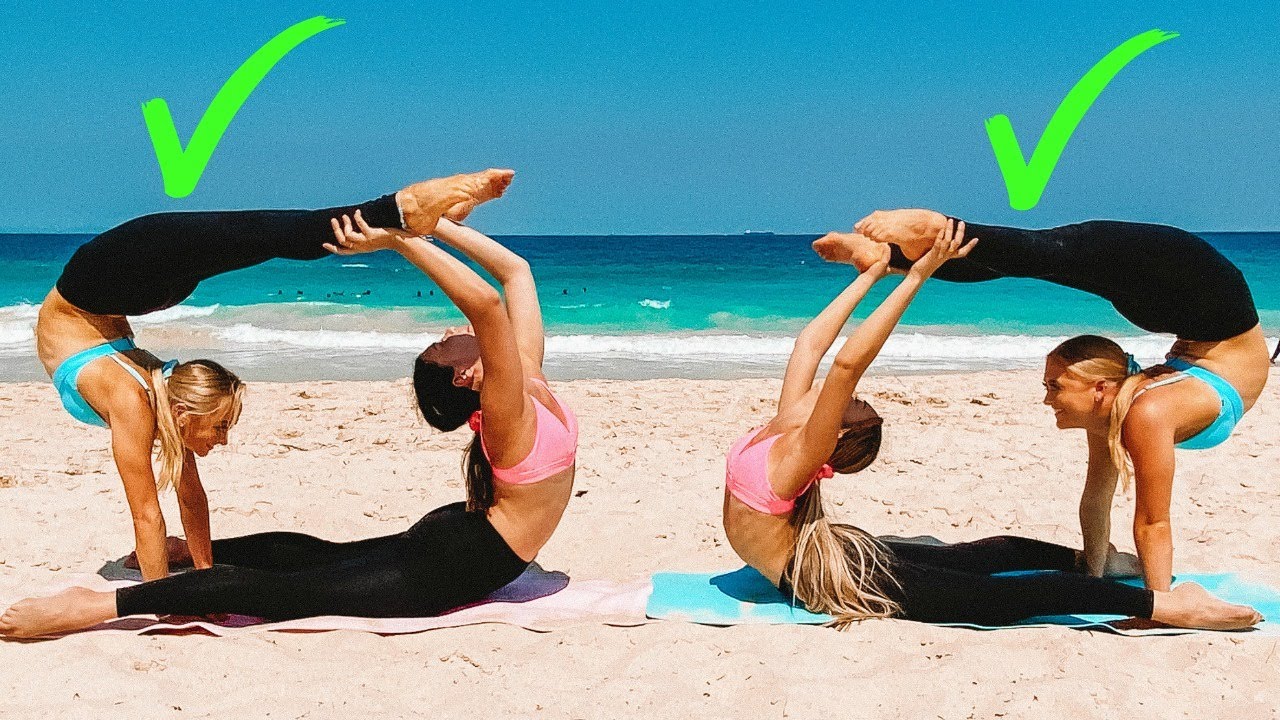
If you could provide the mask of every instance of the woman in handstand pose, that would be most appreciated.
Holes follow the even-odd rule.
[[[786,371],[776,417],[743,437],[729,450],[723,521],[729,542],[742,559],[812,611],[831,614],[839,626],[871,617],[895,617],[923,621],[1000,625],[1039,615],[1087,613],[1136,616],[1183,627],[1230,629],[1249,627],[1260,619],[1252,609],[1221,602],[1190,582],[1168,592],[1134,587],[1073,572],[994,577],[993,573],[1013,570],[1073,570],[1079,554],[1073,549],[1025,538],[1003,536],[943,547],[879,540],[853,526],[831,523],[823,506],[819,482],[835,473],[854,473],[870,465],[879,450],[882,423],[878,415],[854,394],[858,383],[923,283],[947,260],[965,258],[981,241],[962,246],[964,223],[957,229],[949,223],[935,237],[935,243],[906,271],[906,278],[842,345],[824,382],[814,382],[819,364],[857,304],[889,268],[888,248],[872,247],[880,255],[800,334]]]
[[[969,232],[982,241],[970,256],[949,261],[936,272],[938,278],[958,282],[975,282],[1004,277],[1036,278],[1091,292],[1111,302],[1119,313],[1145,331],[1177,335],[1164,363],[1143,369],[1114,342],[1091,334],[1072,338],[1052,351],[1045,362],[1045,403],[1054,410],[1058,428],[1085,428],[1088,440],[1088,468],[1079,510],[1084,546],[1083,564],[1092,575],[1100,575],[1106,562],[1111,529],[1110,512],[1118,481],[1124,486],[1137,482],[1133,535],[1147,588],[1168,591],[1173,573],[1173,549],[1170,514],[1175,466],[1174,448],[1206,449],[1224,442],[1243,415],[1259,399],[1269,374],[1268,350],[1251,294],[1240,270],[1204,240],[1174,227],[1111,221],[1092,221],[1040,231],[970,224]],[[883,243],[891,244],[894,268],[903,268],[928,250],[931,237],[951,219],[930,210],[878,211],[858,222],[853,234],[830,234],[813,245],[825,259],[864,266],[878,257]]]
[[[0,617],[0,634],[25,637],[67,632],[126,615],[235,613],[280,620],[323,615],[378,617],[428,616],[477,601],[518,577],[552,536],[572,493],[578,428],[574,414],[551,393],[542,374],[544,335],[535,284],[527,262],[488,237],[441,218],[435,236],[471,257],[501,282],[506,299],[467,266],[424,238],[367,225],[362,209],[334,224],[330,251],[345,255],[392,248],[425,272],[460,308],[471,325],[451,332],[421,353],[415,373],[415,393],[428,421],[438,428],[453,429],[468,421],[475,435],[466,456],[467,500],[437,508],[401,534],[339,544],[296,533],[266,533],[212,542],[216,566],[104,593],[76,587],[55,596],[21,601]]]
[[[99,235],[76,251],[40,308],[36,330],[36,349],[68,412],[82,423],[110,428],[112,453],[123,483],[133,522],[136,553],[144,579],[160,579],[168,574],[165,525],[157,493],[170,485],[175,488],[194,567],[207,569],[212,563],[208,505],[195,460],[226,440],[240,413],[244,384],[223,366],[208,360],[163,362],[135,345],[127,316],[142,315],[172,306],[186,299],[203,279],[277,258],[316,259],[327,255],[323,245],[331,236],[330,219],[360,209],[377,225],[431,232],[442,213],[465,214],[478,202],[499,196],[511,180],[511,171],[489,171],[425,181],[362,205],[313,211],[253,211],[164,213],[139,217]],[[152,447],[159,441],[159,476],[152,469]]]

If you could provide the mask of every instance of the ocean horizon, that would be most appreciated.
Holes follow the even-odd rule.
[[[546,370],[552,378],[719,378],[780,376],[796,333],[855,277],[852,267],[825,263],[809,247],[820,234],[747,233],[735,235],[622,235],[494,236],[530,261],[537,279],[548,336]],[[279,260],[207,280],[180,306],[131,320],[140,345],[166,357],[208,357],[225,363],[250,380],[389,379],[407,377],[415,354],[463,317],[429,280],[397,254],[386,252],[305,262]],[[878,373],[954,372],[1039,366],[1045,353],[1064,338],[1086,332],[1108,335],[1147,364],[1160,360],[1173,338],[1143,333],[1095,296],[1041,281],[1008,279],[979,284],[927,283],[871,370]],[[93,234],[0,234],[0,382],[45,379],[34,353],[32,330],[40,302],[75,249]],[[1280,322],[1280,233],[1200,233],[1242,269],[1272,343]],[[845,329],[847,334],[898,282],[893,275],[876,286]]]

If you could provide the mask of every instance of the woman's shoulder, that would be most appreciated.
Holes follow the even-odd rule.
[[[87,401],[104,415],[109,423],[119,422],[120,418],[135,419],[140,422],[154,424],[150,394],[149,379],[144,371],[135,376],[117,362],[104,360],[85,367],[78,379],[78,388]]]
[[[1196,384],[1182,381],[1186,376],[1171,371],[1152,377],[1139,387],[1124,420],[1124,433],[1157,431],[1163,433],[1176,431],[1184,423],[1198,421],[1200,415],[1216,414],[1216,409]]]

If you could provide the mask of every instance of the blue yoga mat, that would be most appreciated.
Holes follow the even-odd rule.
[[[744,624],[822,624],[831,620],[830,616],[811,612],[794,604],[753,568],[745,567],[732,572],[716,574],[661,573],[653,575],[653,590],[646,609],[647,617],[721,626]],[[1212,594],[1230,602],[1251,605],[1268,618],[1248,634],[1280,635],[1280,591],[1229,573],[1189,574],[1178,577],[1176,583],[1190,581],[1200,583]],[[1129,635],[1183,634],[1197,631],[1159,626],[1152,627],[1150,621],[1111,615],[1065,615],[1031,618],[1010,626],[986,626],[967,624],[948,624],[954,626],[991,630],[1013,627],[1064,626],[1103,630]],[[1135,579],[1124,582],[1137,585],[1141,582]]]

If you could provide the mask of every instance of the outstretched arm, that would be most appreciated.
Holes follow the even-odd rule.
[[[530,369],[541,370],[544,355],[545,335],[535,281],[528,262],[495,240],[473,229],[442,218],[437,225],[433,235],[478,263],[500,283],[503,289],[507,311],[521,355],[529,364]]]
[[[963,245],[964,229],[962,222],[958,230],[951,224],[937,236],[934,247],[914,264],[900,284],[853,333],[838,352],[808,421],[796,434],[785,455],[781,477],[794,482],[795,487],[785,487],[778,491],[798,491],[828,458],[835,446],[844,413],[860,379],[878,353],[922,285],[941,264],[954,257],[965,257],[977,241]]]
[[[352,255],[384,249],[395,250],[426,274],[457,306],[474,328],[485,376],[480,395],[481,407],[485,415],[485,437],[493,446],[506,445],[524,428],[526,417],[532,422],[532,408],[525,392],[521,357],[502,298],[496,290],[467,265],[425,238],[401,233],[380,231],[367,225],[357,216],[355,228],[345,215],[340,225],[336,219],[332,224],[336,243],[324,245],[331,252],[341,255]]]
[[[878,246],[884,249],[881,259],[863,272],[799,333],[787,366],[779,402],[779,412],[791,406],[811,389],[822,358],[832,345],[850,316],[875,283],[886,274],[888,267],[888,252],[886,246]]]

